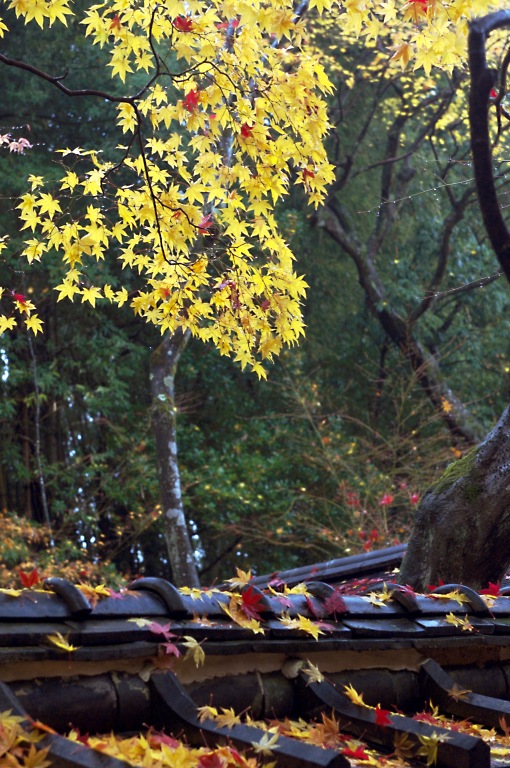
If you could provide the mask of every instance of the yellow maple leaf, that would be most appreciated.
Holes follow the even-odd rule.
[[[368,707],[367,706],[363,699],[362,695],[357,692],[351,684],[347,685],[344,685],[344,692],[347,697],[351,700],[351,702],[358,706]]]
[[[308,679],[307,684],[308,685],[312,683],[322,683],[325,679],[318,667],[314,665],[308,660],[307,661],[308,667],[303,667],[303,673],[307,675]]]
[[[16,327],[16,319],[13,317],[7,317],[3,315],[0,315],[0,335],[9,329],[12,329]]]
[[[103,298],[101,289],[93,286],[88,287],[90,288],[81,288],[80,292],[82,299],[82,303],[86,302],[90,303],[95,308],[97,298],[98,299]]]
[[[51,760],[47,759],[49,748],[39,749],[32,743],[28,751],[23,758],[23,768],[49,768],[53,763],[53,759]]]
[[[412,55],[412,50],[411,46],[408,42],[404,42],[399,44],[393,48],[394,52],[392,56],[392,59],[399,62],[402,68],[405,69]]]
[[[461,701],[468,701],[470,695],[472,691],[468,689],[463,689],[456,683],[454,683],[453,687],[447,691],[450,697],[456,702]]]
[[[422,735],[418,735],[418,738],[422,746],[418,750],[417,755],[425,757],[427,767],[437,763],[439,744],[448,740],[449,736],[443,733],[433,732],[430,736]]]
[[[467,615],[463,618],[457,616],[450,611],[445,618],[446,622],[454,626],[460,627],[463,631],[467,631],[471,632],[475,631],[475,627],[471,624]]]
[[[20,589],[10,588],[0,588],[0,592],[1,594],[5,594],[7,596],[16,598],[20,596],[23,592],[24,591]],[[1,320],[3,318],[0,318],[0,322]],[[0,328],[1,330],[1,326],[0,324]]]
[[[56,633],[47,636],[47,640],[58,648],[67,652],[72,652],[76,651],[80,647],[71,645],[68,639],[68,635],[64,636],[61,632],[54,632]]]
[[[298,614],[296,621],[296,628],[301,630],[313,636],[317,641],[320,634],[324,634],[323,630],[319,627],[317,623],[308,618]]]
[[[415,742],[411,739],[407,733],[404,732],[400,733],[396,733],[393,740],[396,755],[402,759],[411,759],[415,751]]]
[[[204,596],[204,592],[199,588],[193,588],[184,586],[179,588],[179,590],[181,593],[190,597],[194,600],[202,600]]]
[[[376,592],[371,592],[367,595],[362,595],[362,599],[368,602],[377,607],[384,607],[387,600],[382,596],[382,593]]]
[[[93,605],[97,604],[99,598],[104,597],[110,597],[111,594],[109,589],[102,584],[98,585],[94,587],[90,585],[86,584],[81,584],[77,587],[82,593],[91,603]]]
[[[234,712],[233,708],[225,708],[221,707],[221,713],[217,713],[214,719],[218,727],[226,727],[230,728],[241,723],[239,716]]]
[[[251,744],[256,753],[266,756],[271,756],[273,751],[277,750],[279,748],[278,741],[278,733],[273,733],[269,732],[263,736],[259,742],[251,742]]]
[[[134,623],[140,628],[144,628],[153,624],[153,620],[148,619],[140,617],[136,617],[138,618],[131,618],[126,620],[129,622]]]
[[[238,595],[233,595],[228,606],[222,602],[221,605],[222,610],[237,624],[256,633],[264,634],[264,630],[257,619],[248,617],[245,612],[241,609],[242,597]]]
[[[469,603],[470,598],[457,590],[454,590],[451,592],[443,594],[437,593],[431,593],[427,595],[428,598],[438,600],[453,600],[457,602],[461,605],[465,603]]]
[[[244,571],[240,568],[236,568],[236,576],[229,579],[226,581],[230,584],[235,588],[241,588],[247,585],[251,581],[252,577],[251,569]]]
[[[201,707],[197,708],[198,718],[200,722],[204,722],[206,720],[211,719],[215,720],[218,715],[218,710],[214,707],[205,705]]]
[[[190,636],[184,636],[182,645],[188,649],[184,657],[184,660],[192,659],[197,667],[202,666],[205,661],[205,653],[200,644],[196,639]]]
[[[34,333],[34,335],[42,331],[43,322],[37,314],[33,314],[25,320],[26,327]]]
[[[65,298],[69,298],[72,302],[75,293],[80,293],[81,291],[80,287],[76,283],[72,281],[67,278],[65,278],[63,282],[55,287],[55,290],[59,290],[59,294],[56,301],[60,301]]]

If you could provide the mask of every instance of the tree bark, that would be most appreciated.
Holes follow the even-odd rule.
[[[480,445],[467,453],[463,458],[449,466],[439,480],[430,487],[423,497],[417,511],[415,523],[399,575],[399,581],[421,591],[441,580],[447,583],[461,583],[477,589],[484,588],[491,582],[496,583],[504,576],[510,561],[510,405],[495,427]]]
[[[151,388],[153,404],[153,425],[156,447],[156,458],[161,501],[164,517],[166,540],[172,580],[175,585],[196,587],[200,585],[183,506],[177,450],[177,431],[175,397],[175,376],[180,356],[187,342],[189,334],[180,330],[171,335],[166,335],[160,345],[152,352],[150,365],[151,373]]]

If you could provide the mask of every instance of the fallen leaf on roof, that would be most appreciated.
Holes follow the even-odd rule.
[[[218,715],[218,710],[214,707],[205,705],[207,706],[197,707],[198,718],[200,722],[204,722],[206,720],[211,719],[215,719]]]
[[[278,741],[279,737],[277,733],[272,734],[268,733],[262,737],[260,742],[251,742],[251,744],[257,754],[261,754],[267,756],[271,756],[272,752],[279,748]]]
[[[110,591],[105,585],[101,584],[95,587],[93,587],[87,584],[78,584],[77,587],[91,604],[91,605],[95,606],[98,602],[101,597],[110,597]]]
[[[338,587],[336,587],[333,593],[332,593],[325,599],[324,604],[324,609],[326,613],[332,615],[336,618],[336,614],[342,614],[347,612],[347,607],[345,601],[341,595]]]
[[[472,691],[468,689],[462,689],[456,682],[452,688],[447,691],[450,697],[456,702],[461,701],[467,701]]]
[[[317,666],[313,665],[310,661],[307,661],[308,667],[303,667],[303,672],[307,675],[308,679],[307,685],[314,683],[320,683],[324,681],[324,677]]]
[[[127,621],[135,624],[140,628],[146,628],[150,626],[153,622],[152,620],[140,617],[136,617],[138,618],[131,618],[127,619]]]
[[[363,600],[372,604],[377,607],[385,607],[386,600],[381,600],[380,593],[376,592],[372,592],[367,595],[361,596]]]
[[[200,644],[196,639],[190,636],[184,636],[183,640],[184,640],[181,644],[188,649],[184,657],[184,660],[192,659],[197,667],[203,665],[205,661],[205,653]]]
[[[397,757],[404,759],[412,757],[415,751],[415,743],[406,732],[395,733],[393,741],[394,746]]]
[[[388,710],[382,709],[378,703],[375,708],[375,724],[385,727],[392,724],[392,722],[389,718],[390,711]]]
[[[24,589],[4,588],[0,588],[0,594],[4,594],[7,596],[16,598],[23,594]]]
[[[234,712],[233,708],[225,708],[221,707],[221,713],[217,713],[214,719],[218,727],[225,727],[230,728],[241,723],[239,716]]]
[[[418,735],[418,738],[422,746],[418,750],[417,755],[425,758],[427,766],[435,765],[437,762],[439,744],[445,742],[449,739],[449,735],[442,733],[434,733],[429,736],[423,735]]]
[[[457,590],[454,590],[451,592],[443,594],[433,593],[425,595],[428,599],[445,600],[452,600],[458,602],[460,605],[471,602],[470,601],[469,597]]]
[[[231,598],[229,605],[221,603],[222,610],[231,618],[233,622],[246,629],[249,629],[256,634],[259,633],[264,635],[264,630],[257,619],[247,617],[246,613],[243,611],[241,603],[242,599],[240,595],[233,594]]]
[[[227,580],[227,583],[231,584],[235,588],[241,588],[249,584],[249,583],[253,577],[252,576],[251,569],[247,571],[243,571],[241,568],[236,568],[236,572],[237,576]]]
[[[46,639],[54,645],[60,649],[69,652],[73,652],[77,650],[80,646],[74,646],[70,644],[68,639],[68,635],[64,636],[59,632],[47,636]]]
[[[446,615],[445,620],[448,623],[454,626],[456,626],[462,629],[462,631],[467,631],[471,632],[476,631],[473,625],[471,624],[467,615],[463,618],[457,616],[451,612]]]
[[[347,685],[344,685],[344,692],[346,696],[350,699],[353,704],[360,706],[367,707],[366,703],[364,702],[362,694],[358,693],[351,684]]]
[[[291,620],[292,624],[292,627],[303,631],[312,636],[317,640],[319,635],[324,634],[318,623],[311,620],[299,614],[295,619]]]
[[[287,594],[300,594],[305,596],[310,594],[305,583],[300,583],[291,588],[285,587],[284,591],[286,595]]]

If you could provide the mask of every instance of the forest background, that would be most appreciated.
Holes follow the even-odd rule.
[[[306,30],[335,87],[329,106],[332,126],[327,152],[337,174],[324,207],[311,212],[298,184],[277,207],[278,221],[309,287],[304,309],[307,338],[266,365],[267,382],[192,338],[180,357],[176,380],[179,462],[183,497],[201,582],[207,585],[232,574],[236,567],[269,572],[405,541],[419,497],[444,468],[485,434],[508,401],[510,374],[508,290],[499,275],[477,208],[467,129],[467,73],[461,68],[444,71],[407,67],[402,47],[390,59],[379,41],[345,36],[334,18],[319,22],[311,11]],[[161,342],[161,334],[126,308],[62,302],[50,287],[60,281],[56,258],[26,266],[13,249],[0,264],[0,283],[35,302],[46,332],[34,336],[18,325],[0,336],[0,583],[11,584],[21,569],[113,584],[138,574],[171,577],[159,498],[154,428],[157,412],[149,381],[150,354]],[[51,174],[57,146],[116,146],[123,132],[95,101],[75,101],[12,68],[0,83],[0,132],[11,137],[2,150],[0,227],[21,245],[27,234],[19,231],[11,212],[30,174]],[[49,44],[36,25],[16,24],[5,48],[50,70],[64,72],[71,59],[79,88],[105,70],[106,54],[85,47],[75,19]],[[501,196],[506,193],[505,133],[496,152]],[[101,265],[111,285],[122,285],[114,264]],[[21,136],[32,145],[23,152],[7,151]],[[409,3],[419,25],[425,4]],[[133,272],[128,289],[134,293],[141,283]],[[494,91],[494,112],[502,108]],[[7,293],[2,303],[17,301]]]

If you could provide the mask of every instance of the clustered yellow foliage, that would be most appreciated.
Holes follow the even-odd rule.
[[[153,0],[112,0],[87,6],[80,21],[91,44],[108,49],[111,75],[125,84],[126,97],[104,96],[115,106],[117,123],[127,140],[114,157],[105,158],[98,148],[61,150],[62,176],[54,183],[32,175],[18,206],[22,230],[31,234],[22,252],[30,264],[51,250],[59,253],[65,270],[62,282],[56,286],[59,299],[76,297],[94,307],[100,299],[120,306],[129,301],[135,313],[166,331],[183,328],[264,376],[261,360],[271,358],[286,344],[294,344],[304,331],[300,305],[307,285],[294,271],[292,253],[279,230],[274,207],[294,183],[301,185],[311,204],[319,207],[334,176],[334,167],[328,162],[324,141],[329,127],[325,97],[333,89],[323,67],[305,41],[306,25],[290,0],[172,0],[161,5]],[[369,42],[392,27],[396,44],[386,54],[398,64],[451,69],[464,60],[468,17],[492,7],[486,0],[340,0],[310,0],[308,7],[334,13],[341,34],[361,36]],[[47,36],[54,21],[63,22],[73,13],[68,0],[5,0],[9,12],[27,22],[36,21]],[[107,257],[118,259],[123,268],[142,275],[141,289],[130,293],[101,281],[97,264]],[[30,313],[26,325],[36,334],[41,328],[41,321],[25,303],[23,311]],[[15,318],[0,315],[0,332],[13,327]],[[8,33],[12,25],[7,17],[0,24],[0,37]]]

